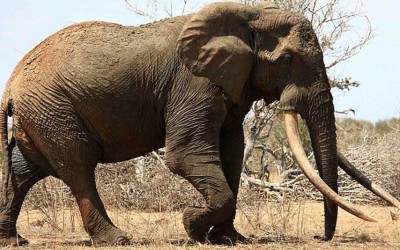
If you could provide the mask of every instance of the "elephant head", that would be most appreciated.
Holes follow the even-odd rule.
[[[351,204],[345,201],[338,195],[337,174],[338,159],[335,122],[333,101],[323,59],[323,54],[311,24],[306,18],[298,14],[281,10],[268,4],[255,7],[241,4],[229,3],[217,3],[209,5],[191,17],[190,21],[185,25],[178,39],[177,51],[186,66],[194,75],[207,78],[213,83],[222,87],[233,103],[239,104],[243,102],[245,89],[251,89],[249,94],[257,99],[263,99],[268,103],[279,99],[282,108],[285,112],[286,129],[291,147],[297,161],[311,182],[321,191],[325,198],[325,240],[333,237],[336,226],[338,205],[356,216],[371,221],[375,221],[361,212]],[[316,175],[304,152],[297,130],[297,113],[305,120],[308,127],[320,177]]]

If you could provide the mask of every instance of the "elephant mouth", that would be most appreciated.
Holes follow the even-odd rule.
[[[286,110],[284,115],[285,127],[290,147],[297,162],[304,174],[317,189],[326,197],[343,209],[361,219],[372,222],[376,222],[378,221],[363,213],[361,210],[351,203],[345,200],[330,188],[318,175],[309,161],[303,147],[298,131],[297,112]],[[400,202],[380,187],[371,181],[363,174],[353,166],[338,152],[337,156],[338,160],[338,165],[355,180],[381,198],[394,205],[395,207],[400,208]]]

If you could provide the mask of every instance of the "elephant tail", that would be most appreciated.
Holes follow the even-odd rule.
[[[2,166],[3,176],[2,185],[3,197],[2,201],[3,205],[7,204],[7,194],[6,192],[8,185],[9,178],[11,170],[11,154],[12,150],[15,145],[15,140],[13,137],[9,143],[8,137],[8,116],[12,116],[12,106],[11,102],[7,100],[5,103],[3,99],[0,111],[0,145],[3,158]]]

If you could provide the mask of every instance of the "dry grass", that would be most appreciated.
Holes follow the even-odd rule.
[[[331,242],[323,242],[314,239],[314,235],[321,235],[323,227],[323,203],[300,201],[302,202],[287,202],[281,203],[271,202],[254,205],[241,204],[237,215],[236,226],[242,232],[254,240],[250,245],[238,245],[231,248],[238,249],[311,249],[334,248],[339,247],[343,249],[370,248],[380,248],[384,249],[400,247],[400,222],[391,220],[388,207],[378,206],[362,206],[363,210],[371,214],[381,222],[371,223],[364,222],[340,210],[336,238]],[[189,240],[182,226],[180,212],[168,212],[162,213],[134,211],[124,211],[112,209],[109,215],[117,225],[133,235],[134,246],[118,247],[124,250],[133,247],[141,249],[174,249],[178,248],[201,249],[226,249],[226,246],[215,246],[196,243]],[[58,226],[64,228],[63,232],[54,231],[52,226],[46,224],[39,226],[34,222],[43,218],[42,212],[35,210],[30,210],[28,220],[26,211],[24,212],[18,225],[21,233],[31,241],[29,248],[38,249],[85,249],[89,247],[88,237],[81,228],[72,230],[60,220]],[[68,212],[64,213],[66,217],[72,216]],[[103,249],[109,249],[106,247],[99,247]]]

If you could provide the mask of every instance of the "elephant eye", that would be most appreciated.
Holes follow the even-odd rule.
[[[283,63],[289,65],[291,64],[292,60],[292,56],[289,54],[283,54],[281,58]]]

